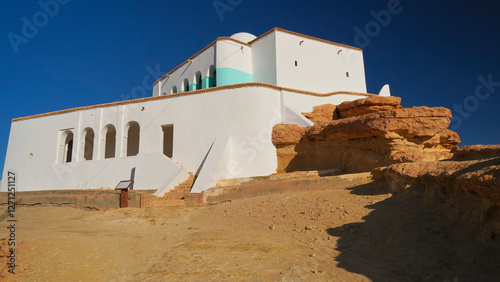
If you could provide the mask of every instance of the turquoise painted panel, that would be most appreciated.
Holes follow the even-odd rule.
[[[228,85],[242,83],[253,82],[253,75],[231,68],[217,68],[216,72],[217,74],[217,82],[216,80],[217,86],[219,86]]]
[[[204,89],[212,87],[213,82],[213,78],[209,77],[206,77],[202,79],[202,88]]]
[[[197,88],[197,84],[191,84],[189,87],[189,89],[190,91],[199,89]]]

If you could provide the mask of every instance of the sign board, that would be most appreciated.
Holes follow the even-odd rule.
[[[124,181],[120,181],[120,183],[116,186],[115,190],[118,190],[129,189],[131,185],[133,182],[133,180],[122,180]]]

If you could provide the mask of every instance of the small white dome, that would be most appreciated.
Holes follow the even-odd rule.
[[[245,32],[241,32],[239,33],[233,34],[230,38],[247,43],[255,39],[256,37],[255,35]]]

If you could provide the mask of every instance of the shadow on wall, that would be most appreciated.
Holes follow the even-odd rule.
[[[431,206],[423,203],[421,191],[411,191],[406,194],[400,194],[368,206],[374,210],[368,215],[363,218],[364,222],[346,224],[340,227],[325,229],[329,235],[339,237],[337,249],[340,253],[336,258],[338,266],[352,272],[361,274],[375,281],[496,281],[500,276],[500,241],[494,239],[486,243],[480,243],[476,240],[477,230],[459,221],[453,221]],[[353,188],[351,194],[364,195],[373,195],[378,190],[370,184]],[[387,193],[385,189],[379,193]]]

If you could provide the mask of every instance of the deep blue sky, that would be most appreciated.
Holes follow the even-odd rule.
[[[58,11],[44,20],[43,10],[37,1],[4,1],[0,21],[0,91],[2,99],[0,117],[0,167],[2,171],[12,118],[144,96],[143,79],[149,74],[148,67],[164,74],[220,36],[227,36],[243,31],[259,35],[273,28],[278,27],[333,41],[363,48],[368,92],[377,93],[384,84],[389,83],[393,95],[402,97],[402,106],[442,106],[450,108],[455,115],[461,116],[461,125],[457,119],[451,124],[461,137],[463,145],[500,143],[500,119],[496,116],[500,102],[500,5],[498,1],[419,1],[415,0],[387,1],[328,1],[254,0],[174,1],[146,0],[151,4],[185,23],[184,25],[166,16],[137,0],[63,0],[68,4],[58,4]],[[378,29],[373,14],[388,9],[389,2],[395,5],[391,19]],[[356,40],[356,27],[364,31],[368,25],[370,43]],[[34,24],[34,18],[39,27],[36,33],[27,29],[23,35],[23,17]],[[493,80],[493,86],[480,88],[479,99],[475,96],[476,88],[481,84],[477,77]],[[224,4],[236,6],[222,14],[223,21],[214,7],[214,3],[220,7]],[[10,42],[15,33],[18,53]],[[466,104],[462,114],[452,108]],[[151,78],[148,82],[147,96],[151,95]]]

